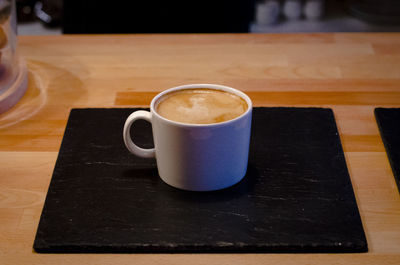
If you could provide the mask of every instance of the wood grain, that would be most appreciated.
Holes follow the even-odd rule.
[[[0,116],[0,264],[216,264],[400,264],[400,198],[373,114],[374,107],[400,107],[400,33],[383,33],[365,34],[344,33],[340,34],[211,34],[159,35],[19,36],[19,53],[26,60],[29,70],[29,90],[17,106]],[[264,254],[142,255],[40,255],[33,252],[32,246],[39,218],[70,109],[77,107],[122,107],[147,106],[154,95],[167,88],[188,83],[218,83],[238,88],[249,94],[256,106],[297,106],[330,107],[334,112],[370,250],[364,254],[322,254],[314,255]]]
[[[400,100],[400,92],[316,92],[292,91],[278,92],[246,91],[246,94],[250,96],[255,106],[264,106],[268,105],[273,106],[277,105],[294,106],[315,106],[338,105],[376,105],[381,106],[390,105],[396,105]],[[151,100],[157,93],[134,91],[136,92],[117,92],[115,101],[115,105],[130,106],[147,106],[150,104]]]

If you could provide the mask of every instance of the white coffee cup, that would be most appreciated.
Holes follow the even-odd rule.
[[[195,191],[208,191],[222,189],[238,183],[246,174],[248,161],[252,114],[252,103],[249,97],[241,91],[226,86],[210,84],[192,84],[171,88],[160,93],[152,99],[150,106],[150,112],[141,110],[133,112],[127,119],[123,131],[124,143],[130,152],[140,157],[150,158],[155,157],[159,174],[162,180],[171,186],[181,189]],[[156,110],[156,105],[160,98],[171,92],[188,89],[198,89],[200,88],[218,90],[227,92],[237,95],[247,103],[247,110],[242,114],[234,119],[218,123],[202,124],[192,124],[173,121],[162,117]],[[138,119],[142,119],[151,123],[155,148],[149,149],[143,149],[134,144],[131,138],[130,129],[133,123]]]

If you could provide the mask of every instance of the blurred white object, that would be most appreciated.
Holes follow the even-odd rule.
[[[283,13],[287,19],[291,20],[295,20],[300,19],[302,11],[302,5],[301,0],[286,0],[283,5]]]
[[[265,0],[258,3],[257,2],[256,9],[256,23],[260,25],[270,25],[276,23],[278,20],[280,12],[280,4],[278,0]]]
[[[27,71],[25,61],[19,58],[16,50],[17,48],[17,38],[16,15],[15,0],[0,0],[0,113],[5,112],[16,104],[24,94],[27,88]]]
[[[306,18],[309,19],[319,19],[323,17],[324,13],[325,1],[323,0],[306,0],[305,4],[304,2],[303,12]]]

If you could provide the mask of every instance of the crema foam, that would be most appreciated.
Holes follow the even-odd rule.
[[[169,93],[162,97],[157,104],[156,109],[157,113],[167,119],[178,122],[193,124],[207,124],[218,123],[231,120],[243,114],[247,110],[248,106],[244,99],[234,94],[220,90],[201,88],[197,88],[193,89],[186,89]]]

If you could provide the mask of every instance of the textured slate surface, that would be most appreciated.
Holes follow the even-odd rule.
[[[375,108],[375,115],[381,135],[392,169],[399,191],[400,191],[400,108]]]
[[[155,160],[138,158],[128,152],[124,146],[122,138],[122,130],[125,119],[135,109],[76,109],[71,112],[48,192],[33,248],[39,252],[203,252],[367,252],[367,244],[346,165],[333,114],[330,109],[299,108],[254,108],[252,135],[248,174],[241,182],[230,188],[213,192],[188,192],[173,188],[162,182],[157,175]],[[149,125],[144,122],[134,124],[134,139],[145,147],[150,147],[152,143]]]

